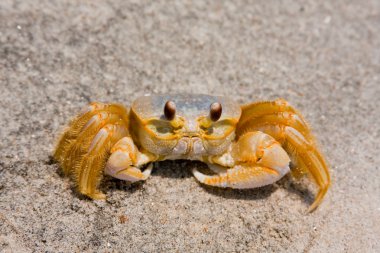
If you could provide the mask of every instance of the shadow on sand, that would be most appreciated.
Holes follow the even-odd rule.
[[[292,194],[299,196],[303,201],[309,205],[314,201],[314,195],[306,185],[295,181],[292,177],[288,175],[283,178],[275,184],[253,189],[236,189],[212,187],[198,183],[205,191],[211,194],[225,198],[230,199],[256,200],[268,198],[269,196],[279,188],[284,188]],[[208,169],[207,165],[201,162],[184,160],[178,160],[174,161],[165,161],[154,164],[154,168],[152,174],[153,178],[155,176],[167,178],[180,179],[193,177],[191,170],[195,167],[205,173],[213,173]],[[109,176],[104,176],[103,181],[100,185],[100,190],[104,192],[122,191],[126,191],[132,194],[140,190],[143,190],[144,181],[131,184],[131,183],[116,179]],[[71,185],[72,194],[76,197],[83,200],[88,200],[89,198],[81,194],[75,189],[76,185],[72,184]],[[56,170],[57,174],[64,179],[65,176],[59,165]],[[54,159],[50,156],[48,161],[49,165],[55,164]]]
[[[307,186],[298,182],[291,176],[287,175],[279,181],[274,184],[252,189],[236,189],[212,187],[198,183],[205,191],[211,194],[225,198],[232,199],[236,199],[253,200],[264,199],[268,197],[279,188],[284,188],[292,194],[299,196],[306,204],[310,205],[314,199],[314,195]],[[162,177],[179,179],[184,178],[193,177],[191,171],[195,166],[199,170],[205,173],[213,174],[204,163],[200,162],[184,160],[178,160],[176,161],[165,161],[158,163],[156,163],[152,175]]]

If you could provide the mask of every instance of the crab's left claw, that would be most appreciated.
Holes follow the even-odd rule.
[[[288,155],[278,142],[270,136],[261,132],[250,132],[240,137],[239,141],[233,145],[231,154],[235,162],[235,166],[231,168],[225,168],[211,163],[209,166],[217,175],[205,175],[195,169],[193,171],[194,176],[202,183],[213,186],[224,187],[229,187],[237,189],[254,188],[272,184],[289,172],[289,167],[290,159]]]

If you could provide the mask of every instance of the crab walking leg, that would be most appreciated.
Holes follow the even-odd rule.
[[[195,169],[193,171],[194,176],[202,183],[213,186],[237,188],[238,189],[261,187],[275,182],[289,172],[289,167],[290,159],[288,155],[278,142],[268,135],[261,132],[249,132],[242,136],[241,136],[237,143],[233,144],[231,154],[235,162],[235,166],[226,170],[225,172],[220,168],[211,166],[211,169],[218,174],[216,175],[205,175]]]
[[[242,128],[243,129],[258,129],[260,126],[265,125],[280,125],[287,126],[291,127],[295,129],[299,132],[306,138],[310,140],[314,140],[314,138],[311,133],[310,129],[305,121],[298,114],[290,112],[279,112],[281,113],[271,114],[265,115],[260,117],[251,119],[248,123],[247,126]]]
[[[278,100],[261,102],[250,104],[242,107],[242,116],[236,130],[237,136],[241,135],[245,132],[254,130],[264,132],[270,135],[280,142],[286,151],[290,154],[292,161],[295,166],[292,170],[292,174],[296,177],[303,174],[308,174],[315,181],[319,188],[319,191],[312,205],[310,206],[309,211],[313,211],[320,203],[328,190],[330,183],[330,177],[328,167],[322,154],[319,149],[314,136],[311,132],[310,128],[300,113],[286,102],[283,98]]]
[[[92,140],[102,127],[103,128],[106,124],[114,124],[120,120],[120,115],[114,114],[107,112],[102,112],[93,116],[83,127],[81,131],[78,135],[76,139],[71,140],[67,142],[66,147],[63,148],[61,152],[62,160],[62,168],[67,175],[73,168],[73,166],[79,157],[83,156],[87,151],[92,141]]]
[[[87,152],[76,164],[74,170],[75,177],[78,183],[79,191],[84,194],[94,199],[104,199],[105,195],[98,190],[97,187],[102,175],[106,160],[108,158],[111,147],[120,139],[128,134],[128,131],[125,125],[119,124],[108,124],[102,128],[92,140]]]
[[[330,177],[325,160],[318,150],[315,144],[311,143],[301,134],[296,130],[290,127],[286,127],[285,132],[287,137],[288,147],[294,151],[292,155],[296,156],[297,165],[302,167],[300,169],[309,171],[312,177],[316,182],[319,187],[319,191],[313,203],[309,208],[309,212],[313,211],[320,203],[326,194],[330,184]]]
[[[54,153],[54,158],[58,161],[62,162],[65,158],[65,153],[70,145],[83,131],[93,119],[94,116],[98,115],[99,119],[101,117],[101,113],[105,112],[111,114],[115,114],[127,124],[128,120],[127,119],[128,111],[124,106],[116,104],[106,104],[94,102],[82,110],[71,122],[68,127],[60,138],[60,139]]]
[[[247,131],[257,130],[259,126],[266,125],[284,125],[292,127],[296,129],[301,133],[308,139],[315,139],[311,133],[310,128],[300,113],[288,104],[288,102],[282,99],[278,99],[274,101],[270,101],[260,102],[244,106],[242,109],[242,116],[238,124],[237,129],[237,134],[238,136]]]
[[[257,118],[266,115],[284,112],[296,113],[299,114],[286,100],[280,98],[273,101],[262,101],[254,103],[249,104],[242,106],[242,114],[239,123],[238,129],[254,118]]]
[[[124,137],[117,142],[111,149],[111,155],[106,165],[105,172],[106,174],[119,179],[134,182],[142,180],[146,180],[150,175],[153,168],[153,164],[149,164],[147,168],[142,172],[138,167],[142,166],[152,161],[152,158],[145,154],[140,152],[135,145],[130,137]]]
[[[265,125],[258,127],[258,129],[272,136],[277,140],[281,140],[282,145],[289,154],[295,166],[292,170],[296,176],[300,175],[307,174],[315,181],[319,188],[318,193],[313,203],[309,208],[309,212],[313,211],[320,203],[324,197],[330,185],[330,176],[326,162],[323,156],[317,146],[314,139],[308,139],[295,129],[291,127],[282,125]]]

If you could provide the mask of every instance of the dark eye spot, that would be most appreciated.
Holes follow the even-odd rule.
[[[216,102],[210,105],[210,119],[215,122],[216,121],[220,119],[222,112],[222,105],[220,103]]]
[[[175,116],[176,112],[176,106],[174,102],[172,101],[167,101],[165,104],[164,110],[164,114],[166,118],[166,119],[171,120],[173,120]]]

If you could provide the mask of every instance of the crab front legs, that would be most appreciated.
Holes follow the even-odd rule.
[[[290,171],[289,167],[290,159],[288,155],[278,142],[270,136],[259,131],[249,132],[241,136],[237,142],[233,144],[228,152],[222,156],[209,158],[210,163],[209,166],[217,175],[206,175],[194,169],[193,173],[197,180],[204,184],[221,187],[229,187],[239,189],[260,187],[266,185],[274,183]]]
[[[146,169],[142,172],[139,168],[152,161],[155,160],[151,155],[145,154],[139,151],[135,145],[130,137],[124,137],[117,142],[111,149],[111,155],[106,165],[105,169],[105,173],[113,177],[123,180],[134,182],[142,180],[145,180],[150,176],[153,166],[151,162]]]

